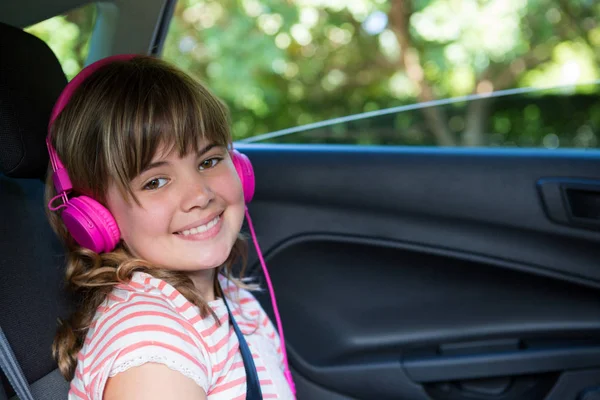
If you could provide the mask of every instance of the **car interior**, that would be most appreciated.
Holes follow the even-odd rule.
[[[235,147],[251,159],[257,179],[255,199],[249,207],[274,285],[286,335],[287,349],[299,399],[324,400],[378,399],[437,400],[600,400],[600,153],[571,150],[484,149],[302,144],[236,143]],[[67,79],[56,56],[45,42],[24,31],[25,27],[84,4],[82,0],[0,2],[0,324],[36,399],[62,399],[69,389],[50,353],[58,317],[66,317],[76,300],[64,290],[64,253],[46,219],[43,195],[48,158],[45,143],[49,114]],[[175,0],[116,0],[98,3],[99,15],[90,47],[89,62],[111,54],[138,52],[159,55]],[[0,387],[0,400],[16,398],[14,390],[3,375]],[[262,275],[256,254],[250,252],[249,269],[260,280]],[[256,294],[266,311],[273,315],[267,291]]]

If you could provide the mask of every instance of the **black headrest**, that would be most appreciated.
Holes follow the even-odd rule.
[[[42,40],[15,27],[0,23],[0,172],[12,177],[21,178],[43,178],[48,164],[48,156],[45,144],[48,122],[54,103],[66,85],[67,80],[55,55]]]
[[[57,316],[67,316],[72,301],[64,291],[64,250],[48,224],[45,214],[44,197],[44,184],[38,180],[13,178],[43,178],[48,164],[48,156],[45,144],[48,122],[53,105],[67,81],[59,62],[44,42],[20,29],[0,23],[0,211],[1,215],[0,232],[0,324],[29,382],[33,382],[45,376],[57,367],[51,355],[51,346],[57,324]],[[9,387],[2,378],[0,382],[11,395]]]

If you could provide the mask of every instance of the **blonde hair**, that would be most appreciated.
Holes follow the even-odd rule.
[[[191,151],[198,151],[203,140],[232,148],[227,107],[201,84],[179,70],[160,60],[151,57],[139,56],[127,61],[118,61],[102,67],[89,76],[74,92],[69,102],[53,124],[50,132],[52,144],[69,174],[73,187],[73,194],[85,194],[104,204],[109,183],[113,182],[125,198],[138,202],[129,184],[150,162],[159,148],[177,152],[181,157]],[[73,378],[79,352],[96,311],[117,284],[128,281],[135,271],[143,271],[168,282],[199,309],[202,316],[212,315],[218,321],[212,310],[195,288],[193,283],[184,273],[155,268],[150,263],[133,257],[122,242],[111,252],[99,254],[79,246],[67,231],[57,212],[48,212],[49,223],[67,248],[66,279],[69,287],[81,297],[76,310],[67,321],[61,321],[53,345],[53,354],[64,377],[69,381]],[[239,235],[228,258],[214,275],[215,293],[221,294],[217,279],[220,272],[239,286],[249,288],[241,282],[246,264],[246,241]],[[49,168],[45,196],[47,202],[56,195]],[[242,266],[239,280],[232,277],[232,266],[241,258]]]

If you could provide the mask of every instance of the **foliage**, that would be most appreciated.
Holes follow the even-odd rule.
[[[274,141],[334,143],[491,146],[597,147],[600,119],[599,85],[580,85],[570,89],[490,99],[486,97],[492,91],[525,87],[545,88],[560,85],[571,85],[600,79],[600,4],[587,0],[333,0],[179,0],[164,48],[164,56],[208,84],[232,109],[234,135],[239,139],[287,128],[354,114],[466,95],[482,95],[483,99],[398,113],[315,129],[280,137]],[[57,19],[51,29],[30,28],[52,42],[66,70],[72,75],[74,62],[81,66],[85,55],[85,38],[93,20],[93,11],[90,7]],[[82,34],[73,35],[77,26]]]
[[[96,7],[92,4],[74,10],[65,15],[58,16],[29,27],[24,30],[40,38],[46,42],[60,61],[66,76],[70,79],[74,77],[83,67],[89,50],[89,43],[94,24],[96,13]]]

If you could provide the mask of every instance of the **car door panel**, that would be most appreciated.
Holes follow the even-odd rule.
[[[568,177],[595,180],[600,160],[582,152],[492,151],[316,146],[243,145],[236,146],[251,157],[257,178],[256,198],[250,209],[278,297],[294,370],[311,384],[354,398],[407,399],[485,399],[504,390],[506,399],[543,399],[556,384],[562,371],[600,368],[600,280],[598,231],[556,224],[547,215],[536,183],[543,177]],[[446,393],[438,389],[451,383],[457,387]],[[265,296],[259,296],[268,312],[272,311]],[[254,257],[250,259],[252,268],[257,268]]]

